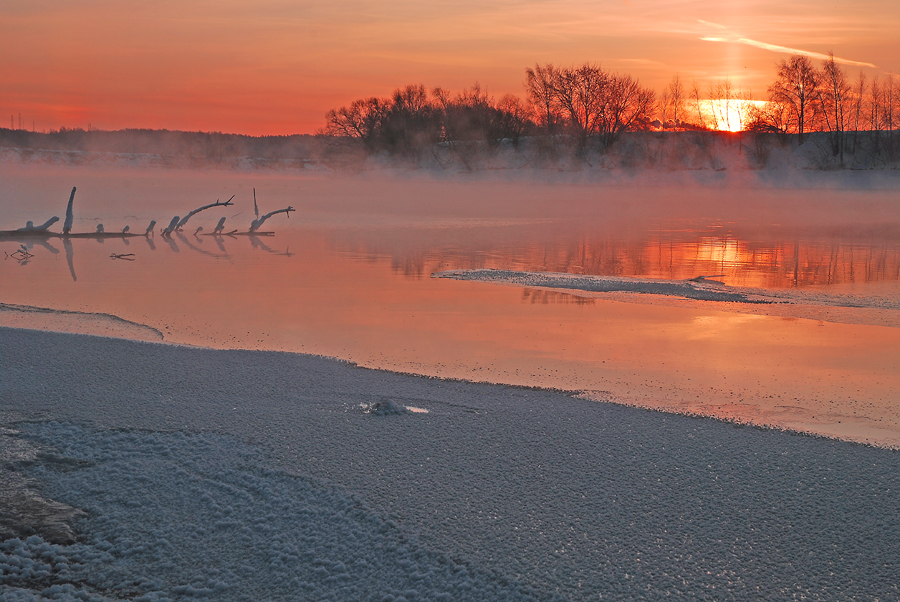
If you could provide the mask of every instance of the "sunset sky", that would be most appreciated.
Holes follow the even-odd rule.
[[[827,2],[771,0],[722,1],[692,0],[461,0],[422,3],[409,0],[353,1],[223,0],[136,2],[109,0],[4,0],[0,13],[0,128],[21,122],[40,131],[65,127],[112,129],[136,127],[266,134],[312,133],[324,125],[324,113],[360,97],[386,95],[399,86],[415,82],[457,90],[478,82],[496,97],[506,93],[523,94],[524,68],[540,63],[573,64],[593,60],[609,70],[629,73],[657,91],[677,72],[686,82],[696,78],[702,88],[723,78],[763,99],[778,62],[797,50],[815,56],[833,51],[854,79],[861,67],[871,76],[900,72],[900,2],[893,0]]]

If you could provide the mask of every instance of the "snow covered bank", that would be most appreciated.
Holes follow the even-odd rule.
[[[39,537],[8,540],[0,545],[0,596],[14,592],[41,596],[100,600],[129,598],[142,601],[205,598],[221,600],[454,600],[539,599],[526,586],[456,562],[406,536],[394,522],[373,512],[359,498],[312,479],[292,476],[271,467],[271,461],[256,449],[221,435],[113,430],[97,431],[52,422],[23,425],[25,438],[84,464],[80,470],[62,470],[51,464],[33,466],[29,473],[47,483],[46,491],[84,508],[91,516],[82,541],[66,546],[48,544]]]
[[[442,592],[454,599],[651,599],[672,596],[704,600],[897,598],[900,594],[900,452],[582,400],[560,392],[437,380],[363,369],[326,359],[286,353],[208,350],[72,335],[0,328],[0,422],[17,423],[24,439],[78,463],[68,470],[39,463],[17,469],[45,483],[44,494],[89,512],[76,545],[57,547],[36,540],[3,542],[0,552],[17,563],[0,590],[5,599],[26,599],[50,585],[53,566],[70,579],[56,588],[73,599],[77,591],[117,598],[148,594],[163,598],[268,599],[438,599]],[[385,400],[429,411],[379,415],[364,409]]]

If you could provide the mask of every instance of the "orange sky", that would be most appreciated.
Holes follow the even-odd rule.
[[[557,0],[465,0],[421,3],[409,0],[311,2],[307,0],[220,0],[136,2],[110,0],[4,0],[0,13],[0,126],[8,128],[10,115],[36,130],[72,127],[111,129],[138,127],[267,134],[312,133],[323,126],[325,112],[363,96],[386,95],[408,82],[457,89],[479,82],[497,97],[505,93],[521,94],[524,69],[536,62],[566,64],[594,61],[613,71],[629,73],[658,90],[677,72],[687,81],[697,79],[702,85],[724,78],[762,98],[775,73],[775,63],[793,50],[815,53],[833,52],[843,60],[874,65],[865,68],[870,75],[900,72],[900,2],[889,0],[828,2],[769,0]],[[854,78],[859,66],[845,66]]]

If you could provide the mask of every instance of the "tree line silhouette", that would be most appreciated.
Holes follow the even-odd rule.
[[[775,135],[780,144],[804,144],[811,133],[822,133],[832,156],[842,166],[847,152],[857,152],[862,148],[890,163],[900,155],[900,83],[892,77],[868,79],[862,70],[854,83],[831,53],[818,69],[807,56],[796,55],[778,63],[775,81],[768,88],[766,101],[754,100],[750,91],[736,88],[726,78],[708,86],[704,94],[695,80],[688,88],[677,74],[659,95],[630,76],[613,73],[591,62],[571,67],[538,64],[525,70],[525,98],[507,94],[496,100],[477,84],[456,94],[438,87],[428,92],[423,85],[410,85],[395,91],[390,98],[363,98],[327,113],[323,135],[354,140],[367,151],[418,159],[431,149],[444,148],[458,156],[468,168],[479,152],[489,152],[504,145],[518,148],[524,137],[540,155],[556,156],[567,151],[582,158],[590,152],[605,154],[626,132],[679,130],[738,131]]]

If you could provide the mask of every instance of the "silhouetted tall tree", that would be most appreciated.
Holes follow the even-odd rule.
[[[820,75],[806,56],[794,55],[787,61],[782,60],[778,66],[777,80],[769,88],[770,99],[774,102],[783,103],[789,107],[791,116],[789,128],[799,134],[799,141],[802,145],[804,135],[808,130],[808,126],[812,119],[810,108],[812,99],[816,96]]]
[[[381,127],[387,109],[386,104],[382,99],[374,98],[364,99],[353,101],[350,106],[330,111],[326,114],[326,133],[333,136],[345,136],[360,139],[368,150],[375,150],[378,138],[381,133]]]
[[[835,62],[833,53],[829,53],[829,58],[824,63],[816,93],[816,98],[820,105],[821,113],[826,131],[828,132],[833,154],[839,157],[840,165],[844,164],[844,133],[847,127],[850,110],[850,98],[851,88],[841,67]]]

